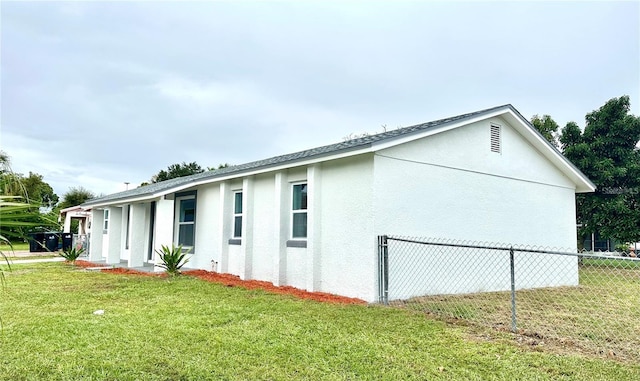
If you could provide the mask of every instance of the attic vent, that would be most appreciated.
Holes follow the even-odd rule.
[[[491,135],[490,139],[491,145],[491,150],[492,152],[501,153],[501,136],[500,134],[501,130],[500,126],[495,125],[491,125]]]

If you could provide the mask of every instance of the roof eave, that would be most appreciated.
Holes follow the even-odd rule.
[[[143,202],[161,198],[168,194],[179,192],[191,188],[206,184],[232,180],[238,178],[302,166],[359,155],[372,152],[372,146],[370,142],[357,147],[351,147],[338,151],[325,154],[320,154],[305,158],[295,159],[286,162],[252,168],[231,173],[215,175],[185,182],[162,190],[157,192],[138,195],[131,197],[124,197],[106,200],[101,203],[98,199],[96,203],[88,202],[81,205],[85,207],[98,208],[115,205]]]
[[[470,124],[496,116],[499,116],[513,106],[505,105],[504,106],[473,115],[466,118],[456,120],[438,125],[434,127],[412,133],[390,138],[379,142],[373,143],[373,150],[377,151],[389,148],[426,137],[444,132],[466,125]]]
[[[537,149],[549,160],[557,167],[576,185],[575,193],[588,193],[596,191],[596,185],[555,147],[544,138],[516,109],[511,106],[501,116],[508,122]]]

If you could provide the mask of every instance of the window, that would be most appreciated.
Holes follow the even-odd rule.
[[[234,192],[234,213],[233,217],[234,221],[233,237],[238,238],[242,237],[242,215],[243,211],[242,207],[243,199],[243,195],[241,191]]]
[[[501,153],[501,131],[500,126],[495,125],[491,125],[491,129],[490,132],[491,136],[490,139],[491,151],[497,153]]]
[[[192,197],[178,198],[179,206],[179,213],[177,225],[177,244],[182,246],[185,248],[191,248],[194,246],[195,220],[195,216],[196,202],[195,197],[191,196]]]
[[[292,238],[307,238],[307,183],[302,184],[294,184],[292,194]]]
[[[103,228],[103,230],[104,234],[105,233],[108,231],[109,219],[109,210],[107,209],[104,210]]]

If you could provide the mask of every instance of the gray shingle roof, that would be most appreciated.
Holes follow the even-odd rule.
[[[229,167],[168,180],[93,199],[83,204],[83,208],[95,205],[148,196],[186,185],[204,180],[236,175],[240,176],[247,172],[258,169],[265,169],[279,165],[294,163],[301,160],[326,156],[369,147],[373,144],[419,133],[454,122],[493,112],[501,109],[508,108],[519,114],[512,105],[508,104],[474,112],[406,127],[366,136],[337,143],[288,154]]]

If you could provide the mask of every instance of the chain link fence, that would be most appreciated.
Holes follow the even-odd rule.
[[[89,234],[73,234],[72,245],[72,247],[76,249],[77,250],[83,250],[81,257],[88,257],[89,252],[90,236]]]
[[[627,257],[509,245],[388,236],[380,236],[378,240],[379,256],[379,301],[384,304],[424,312],[446,319],[461,319],[480,328],[515,332],[518,340],[530,345],[560,349],[566,351],[633,361],[640,360],[640,259]]]

